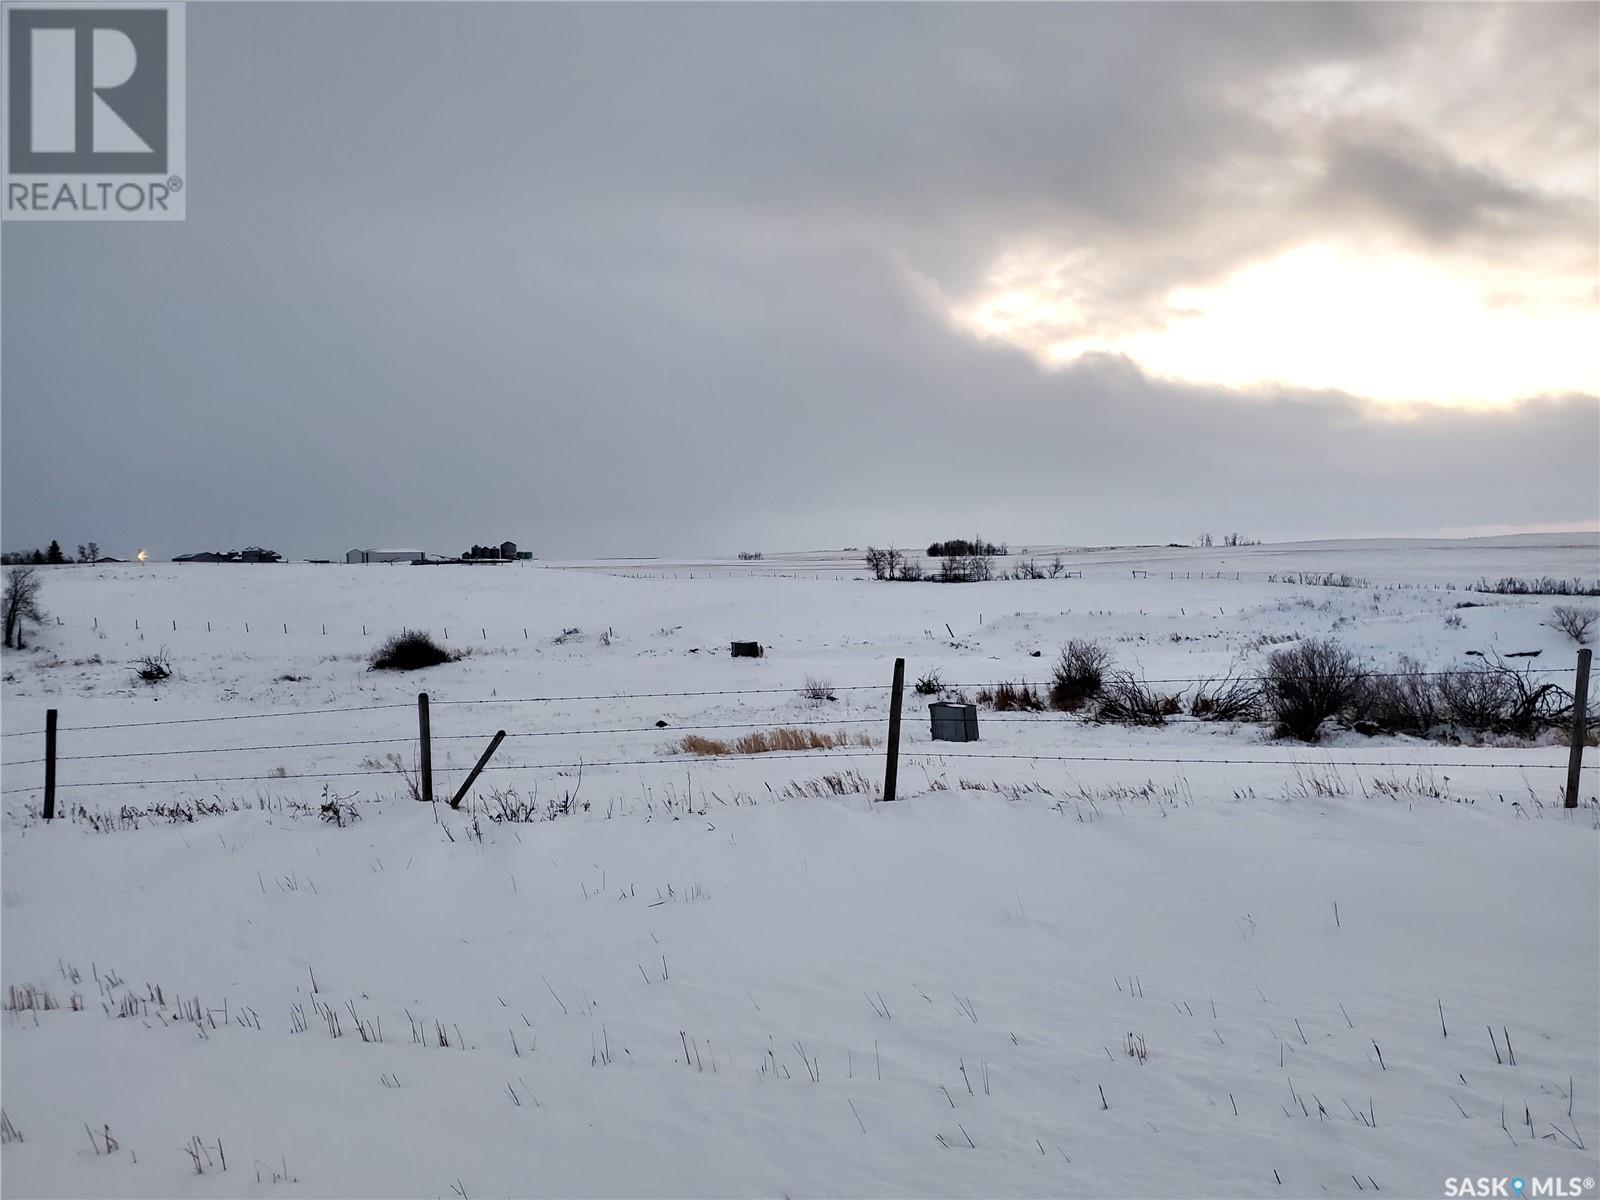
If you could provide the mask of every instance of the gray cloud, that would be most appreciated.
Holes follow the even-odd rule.
[[[1159,297],[1322,230],[1375,230],[1422,245],[1512,233],[1563,264],[1582,252],[1567,199],[1446,144],[1426,106],[1380,125],[1336,113],[1286,123],[1250,99],[1328,63],[1359,79],[1440,30],[1430,10],[1397,6],[642,6],[244,5],[189,10],[190,220],[177,226],[5,226],[3,503],[8,546],[57,538],[166,552],[256,542],[323,557],[357,544],[418,543],[443,551],[506,535],[546,552],[665,552],[923,539],[975,523],[1012,540],[1181,540],[1200,522],[1268,537],[1595,521],[1600,408],[1592,396],[1537,399],[1495,414],[1429,409],[1396,423],[1356,396],[1243,393],[1158,382],[1114,358],[1047,373],[1019,352],[960,333],[935,300],[967,293],[1019,239],[1084,252],[1079,287],[1095,322],[1126,328],[1161,319]],[[1565,17],[1476,8],[1517,51],[1582,34],[1595,13],[1574,5]],[[1592,116],[1554,101],[1530,110],[1563,152],[1597,145]],[[1493,111],[1474,101],[1473,128],[1493,128]]]
[[[1323,161],[1324,200],[1330,205],[1349,203],[1365,206],[1377,216],[1426,241],[1449,242],[1468,235],[1500,241],[1513,239],[1521,251],[1529,240],[1578,239],[1593,232],[1593,213],[1572,197],[1554,196],[1521,185],[1497,171],[1456,160],[1435,143],[1411,130],[1391,124],[1369,124],[1365,126],[1338,125],[1329,131]]]

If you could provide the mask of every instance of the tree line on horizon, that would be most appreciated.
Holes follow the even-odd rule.
[[[0,553],[0,565],[62,565],[70,563],[92,564],[101,560],[100,547],[93,541],[76,546],[76,556],[68,558],[57,540],[52,540],[47,549],[43,550],[38,549]]]

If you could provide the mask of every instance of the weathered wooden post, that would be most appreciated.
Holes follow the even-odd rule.
[[[418,709],[420,752],[420,765],[422,800],[432,803],[433,799],[431,748],[431,739],[428,696],[425,691],[418,694]]]
[[[893,802],[896,797],[902,703],[905,663],[904,658],[896,658],[894,667],[890,706],[889,727],[884,784],[884,801]]]
[[[1589,648],[1579,649],[1573,704],[1573,719],[1571,729],[1568,772],[1564,806],[1569,809],[1578,807],[1578,799],[1584,743],[1587,734],[1588,690],[1592,653]]]
[[[57,717],[57,710],[51,707],[46,714],[45,743],[45,778],[44,782],[43,819],[48,820],[53,819],[55,808]]]

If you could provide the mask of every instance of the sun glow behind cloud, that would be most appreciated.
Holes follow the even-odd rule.
[[[980,336],[1012,342],[1049,365],[1063,365],[1091,353],[1123,353],[1153,376],[1242,388],[1277,385],[1338,391],[1393,404],[1431,403],[1478,407],[1502,405],[1542,393],[1600,392],[1600,315],[1591,286],[1577,297],[1542,279],[1496,279],[1497,292],[1449,263],[1412,256],[1372,257],[1316,243],[1245,267],[1212,287],[1182,287],[1167,293],[1159,320],[1125,332],[1095,329],[1093,287],[1076,286],[1071,267],[1013,257],[992,276],[986,292],[954,312],[959,323]]]

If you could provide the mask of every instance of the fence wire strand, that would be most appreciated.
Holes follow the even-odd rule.
[[[1153,757],[1130,755],[1060,755],[1017,753],[959,753],[911,748],[901,751],[907,760],[934,759],[940,764],[968,761],[1008,761],[1168,765],[1194,767],[1243,765],[1288,768],[1363,768],[1410,772],[1443,769],[1528,770],[1567,770],[1567,764],[1445,761],[1407,763],[1375,760]],[[794,760],[814,761],[883,758],[883,749],[853,751],[835,750],[760,753],[744,755],[687,755],[650,758],[504,764],[487,764],[483,772],[579,770],[597,768],[641,766],[668,767],[699,763],[726,764]],[[222,776],[158,779],[95,781],[57,781],[56,788],[140,787],[145,786],[306,780],[390,776],[396,773],[393,769],[319,772],[291,774]],[[29,794],[44,791],[42,786],[3,789],[2,795]],[[1600,764],[1584,764],[1583,771],[1600,770]]]
[[[497,697],[462,699],[429,699],[432,707],[537,704],[758,695],[803,695],[805,683],[790,686],[634,693],[599,693],[555,696]],[[262,719],[278,719],[413,708],[415,702],[407,701],[301,710],[291,710],[58,727],[58,733],[99,731]],[[1471,669],[1416,672],[1363,672],[1363,679],[1430,678],[1453,676],[1567,675],[1571,668],[1507,668],[1499,669]],[[943,691],[992,689],[1006,685],[1048,690],[1049,681],[1030,682],[1022,678],[968,683],[941,684]],[[1222,673],[1205,676],[1138,679],[1143,685],[1212,684],[1252,678]],[[829,692],[888,691],[892,685],[885,683],[829,686]],[[0,738],[43,736],[44,729],[0,732]],[[1287,681],[1297,681],[1310,676],[1280,676]],[[936,693],[917,693],[932,696]]]

